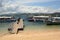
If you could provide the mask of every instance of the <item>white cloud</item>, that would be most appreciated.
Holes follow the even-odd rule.
[[[13,7],[12,5],[9,7],[5,7],[4,10],[5,10],[2,14],[5,14],[6,13],[6,14],[19,12],[22,13],[51,13],[56,12],[60,12],[60,9],[57,9],[55,10],[51,8],[47,7],[35,6],[23,6],[25,5],[19,6],[16,10],[15,4]],[[5,12],[5,13],[4,13],[4,12]]]
[[[57,9],[53,12],[60,12],[60,7],[59,9]]]
[[[56,11],[60,11],[60,10],[56,9],[58,10],[54,10],[51,8],[46,7],[48,8],[45,7],[35,6],[26,6],[25,2],[26,3],[37,2],[45,2],[56,1],[54,0],[12,0],[14,1],[11,0],[7,1],[9,0],[5,0],[3,3],[3,8],[1,8],[5,10],[4,12],[12,12],[12,10],[16,12],[27,13],[49,13],[47,12],[51,13]],[[4,10],[2,10],[2,11],[3,11]]]
[[[42,7],[38,6],[20,6],[17,10],[19,11],[17,12],[28,13],[52,13],[53,11],[53,9],[51,8]]]
[[[15,8],[17,5],[19,7],[23,5],[26,5],[26,3],[29,5],[28,3],[35,2],[45,2],[56,1],[54,0],[3,0],[3,3],[2,3],[5,8],[8,7],[6,8],[10,7]]]

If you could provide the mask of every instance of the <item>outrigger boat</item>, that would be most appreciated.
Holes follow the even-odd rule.
[[[50,17],[48,16],[34,16],[32,17],[31,17],[27,20],[29,21],[33,21],[40,22],[38,21],[43,22],[44,22]]]
[[[51,17],[53,18],[49,18],[46,23],[48,25],[60,25],[60,17]]]
[[[17,20],[13,17],[9,17],[4,16],[0,17],[0,23],[3,22],[15,22]]]
[[[34,21],[33,17],[28,17],[28,21],[30,22],[34,22]]]

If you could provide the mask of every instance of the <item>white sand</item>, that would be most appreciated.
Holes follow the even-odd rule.
[[[41,30],[38,31],[34,30],[36,31],[29,30],[27,31],[22,31],[17,34],[11,34],[0,37],[0,40],[60,40],[60,30],[47,30],[39,31]]]

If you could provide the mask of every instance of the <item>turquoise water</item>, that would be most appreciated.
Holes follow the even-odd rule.
[[[40,22],[32,22],[24,21],[24,25],[25,25],[24,31],[29,30],[37,30],[50,29],[60,29],[60,25],[50,25],[50,26]],[[8,28],[10,28],[13,23],[0,23],[0,34],[3,34],[8,33]]]
[[[27,29],[34,30],[38,30],[49,29],[60,29],[60,25],[46,25],[45,23],[37,22],[27,22],[26,20],[25,25],[25,30],[29,30]]]
[[[49,30],[56,29],[60,29],[60,25],[49,25],[51,26],[44,24],[46,23],[36,22],[28,22],[26,18],[26,16],[22,15],[24,16],[19,16],[24,19],[25,19],[24,24],[25,26],[24,31],[29,30],[41,30],[48,29],[46,30],[51,29]],[[3,34],[8,33],[8,28],[10,28],[13,23],[0,23],[0,34]]]

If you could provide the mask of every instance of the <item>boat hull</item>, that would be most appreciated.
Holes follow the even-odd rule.
[[[4,23],[9,22],[7,23],[12,22],[16,22],[16,20],[0,20],[0,23]]]
[[[53,22],[49,21],[45,24],[50,25],[60,25],[60,22]]]
[[[32,19],[28,19],[29,22],[34,22],[34,20]]]

